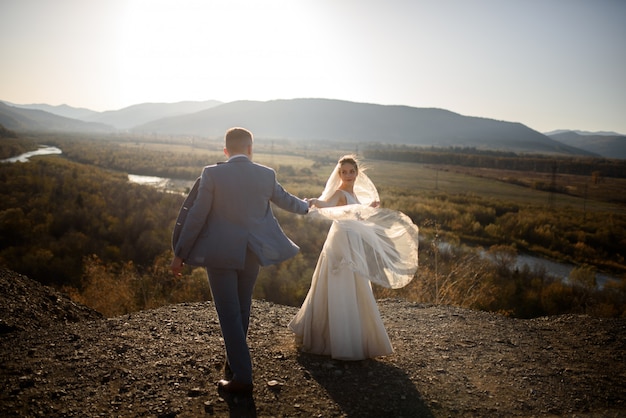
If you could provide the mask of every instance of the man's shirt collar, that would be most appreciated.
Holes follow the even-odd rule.
[[[249,157],[247,155],[243,154],[235,154],[237,155],[233,155],[226,161],[230,162],[232,160],[237,158],[244,157],[249,159]]]

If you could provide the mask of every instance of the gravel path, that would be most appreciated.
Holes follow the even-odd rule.
[[[541,416],[611,417],[626,416],[626,319],[600,319],[573,315],[523,320],[447,306],[430,306],[387,299],[378,302],[396,353],[388,357],[356,362],[343,362],[297,352],[287,324],[298,308],[254,300],[249,337],[255,370],[253,398],[219,396],[214,383],[221,378],[224,358],[217,317],[211,302],[174,305],[109,319],[70,301],[67,297],[15,273],[0,269],[0,283],[6,290],[0,298],[0,374],[2,382],[0,416],[85,417],[89,416],[160,417],[248,416],[271,417],[413,417],[484,416],[488,417]]]

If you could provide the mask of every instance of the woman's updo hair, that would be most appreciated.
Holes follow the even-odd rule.
[[[342,185],[341,176],[341,165],[348,163],[354,166],[357,174],[354,185],[354,193],[362,204],[367,205],[380,200],[375,186],[365,173],[367,167],[363,164],[361,164],[355,154],[349,154],[341,157],[338,161],[326,183],[324,190],[319,198],[321,200],[328,200],[337,190]]]
[[[345,155],[339,159],[337,167],[338,171],[340,171],[343,164],[348,163],[353,165],[358,173],[359,169],[357,160],[356,156],[352,155]]]

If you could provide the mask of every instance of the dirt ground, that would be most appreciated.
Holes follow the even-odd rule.
[[[298,309],[255,299],[249,337],[255,372],[253,397],[219,395],[215,382],[221,378],[224,356],[217,318],[211,302],[174,305],[109,319],[21,275],[0,268],[0,362],[1,389],[0,416],[67,417],[208,417],[212,416],[305,417],[617,417],[626,416],[626,319],[602,319],[572,315],[523,320],[447,306],[431,306],[387,299],[378,303],[395,350],[393,356],[348,363],[298,352],[287,324]]]

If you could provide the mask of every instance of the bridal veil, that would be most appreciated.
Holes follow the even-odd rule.
[[[354,233],[348,235],[361,242],[350,244],[355,248],[363,248],[363,252],[354,252],[349,262],[352,270],[379,285],[390,288],[400,288],[406,286],[414,277],[418,267],[418,228],[408,216],[399,211],[369,206],[374,202],[380,201],[376,187],[366,174],[360,169],[353,190],[360,204],[314,209],[309,213],[315,217],[335,221],[341,229]],[[338,189],[341,182],[337,168],[334,168],[319,199],[326,200]]]

